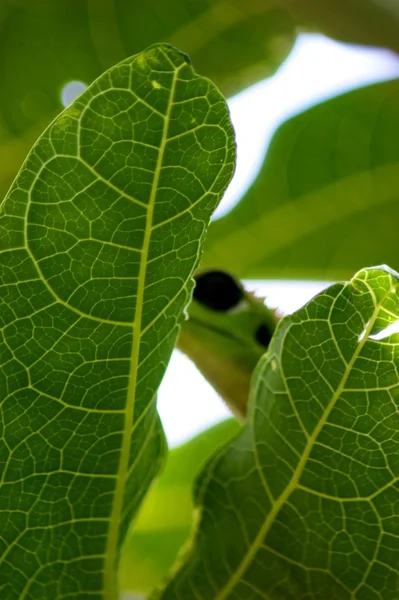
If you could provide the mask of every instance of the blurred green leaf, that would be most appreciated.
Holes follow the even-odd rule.
[[[180,549],[188,537],[193,523],[193,511],[192,490],[195,479],[204,465],[213,454],[239,431],[241,425],[234,419],[229,419],[218,424],[203,432],[185,444],[172,450],[167,457],[166,467],[144,500],[134,526],[131,538],[126,543],[121,561],[120,580],[122,589],[149,592],[165,577],[171,568]]]
[[[399,571],[398,529],[399,475],[399,333],[377,340],[374,335],[399,319],[399,275],[385,268],[374,268],[361,271],[348,283],[337,284],[324,291],[299,311],[281,321],[267,353],[260,361],[254,375],[248,424],[208,465],[196,485],[196,504],[199,520],[195,536],[178,571],[174,574],[160,597],[164,600],[196,598],[203,600],[378,600],[397,600]]]
[[[140,2],[121,0],[19,0],[6,0],[1,9],[0,19],[0,122],[7,133],[19,134],[31,125],[59,110],[61,87],[70,80],[81,80],[88,84],[105,69],[153,43],[168,42],[188,53],[196,69],[212,79],[227,96],[273,73],[291,49],[295,35],[295,28],[291,19],[270,0],[217,0],[177,0]]]
[[[178,325],[188,302],[206,225],[234,171],[234,137],[225,100],[213,84],[194,72],[186,55],[167,45],[157,45],[111,68],[50,125],[34,146],[0,209],[0,596],[10,600],[101,599],[113,600],[117,596],[116,586],[119,551],[129,524],[162,461],[164,439],[154,399],[176,340]]]
[[[230,270],[242,278],[316,278],[330,280],[344,278],[364,265],[387,263],[399,268],[398,230],[399,214],[399,80],[359,89],[321,104],[284,123],[275,134],[258,177],[238,205],[228,214],[211,225],[206,242],[202,265],[207,268],[216,266]]]
[[[212,79],[226,95],[232,94],[273,73],[289,52],[295,40],[295,26],[291,18],[271,0],[189,0],[178,0],[137,2],[132,0],[4,0],[0,7],[0,157],[7,156],[0,172],[0,199],[3,197],[34,140],[61,108],[61,90],[70,80],[78,80],[88,84],[112,65],[154,43],[168,42],[188,53],[196,69]]]
[[[399,0],[281,0],[279,4],[292,14],[293,18],[303,26],[322,32],[341,41],[383,47],[399,52]]]

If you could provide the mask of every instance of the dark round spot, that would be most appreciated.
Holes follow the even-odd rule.
[[[237,306],[244,296],[243,288],[228,274],[222,271],[208,271],[195,276],[196,285],[194,289],[194,297],[196,301],[209,308],[216,311],[227,311]]]
[[[258,343],[266,348],[268,347],[272,337],[272,333],[269,329],[267,325],[263,324],[261,324],[258,328],[256,332],[255,337]]]

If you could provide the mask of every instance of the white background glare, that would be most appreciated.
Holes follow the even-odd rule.
[[[290,56],[275,76],[232,98],[229,102],[232,120],[236,131],[238,150],[238,162],[235,176],[215,215],[220,217],[231,209],[254,178],[259,168],[267,145],[277,127],[286,119],[319,102],[349,90],[372,83],[399,77],[399,61],[388,51],[351,46],[332,41],[320,35],[300,35]],[[158,407],[169,443],[173,446],[183,442],[202,430],[227,417],[229,413],[217,395],[188,360],[175,350],[158,395]],[[247,285],[261,296],[267,296],[267,304],[272,307],[278,307],[284,314],[297,309],[328,284],[324,282],[274,282],[252,282]]]
[[[86,90],[88,86],[84,83],[80,81],[70,81],[62,88],[61,93],[61,101],[64,107],[68,106],[79,96]]]

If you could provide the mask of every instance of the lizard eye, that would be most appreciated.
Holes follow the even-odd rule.
[[[266,348],[268,347],[272,337],[272,332],[271,332],[266,324],[261,324],[258,328],[255,334],[256,341],[261,345],[265,347]]]
[[[193,295],[196,301],[212,310],[224,312],[236,307],[244,297],[244,293],[243,289],[232,276],[222,271],[207,271],[195,277],[196,284]]]

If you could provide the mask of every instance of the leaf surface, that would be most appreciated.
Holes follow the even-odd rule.
[[[120,580],[122,589],[149,592],[166,576],[183,544],[188,538],[193,522],[193,508],[192,489],[194,481],[205,463],[218,449],[233,437],[241,429],[236,419],[228,419],[202,432],[181,446],[173,449],[168,453],[165,468],[143,501],[133,527],[133,531],[125,546],[122,554]]]
[[[185,55],[167,45],[157,45],[109,70],[52,123],[33,148],[0,210],[0,401],[1,405],[0,566],[0,596],[8,600],[111,599],[118,597],[115,584],[120,547],[132,517],[161,463],[164,443],[154,399],[174,345],[182,315],[192,289],[191,275],[197,264],[202,241],[211,214],[230,179],[234,165],[234,139],[225,101],[210,81],[197,76]]]
[[[399,501],[399,334],[376,335],[399,319],[399,274],[382,267],[363,270],[347,283],[339,283],[325,290],[297,312],[281,321],[266,355],[260,361],[254,375],[248,423],[242,432],[211,461],[196,485],[196,504],[200,514],[197,534],[178,572],[173,576],[161,596],[163,600],[198,597],[204,600],[246,599],[255,600],[396,600],[399,574],[398,551],[399,516],[396,507]]]
[[[226,268],[241,278],[316,278],[330,281],[348,277],[366,264],[390,264],[399,269],[397,230],[399,213],[399,81],[395,80],[357,90],[323,103],[299,115],[282,125],[276,133],[267,152],[258,177],[240,202],[229,214],[212,224],[207,239],[202,266]]]

